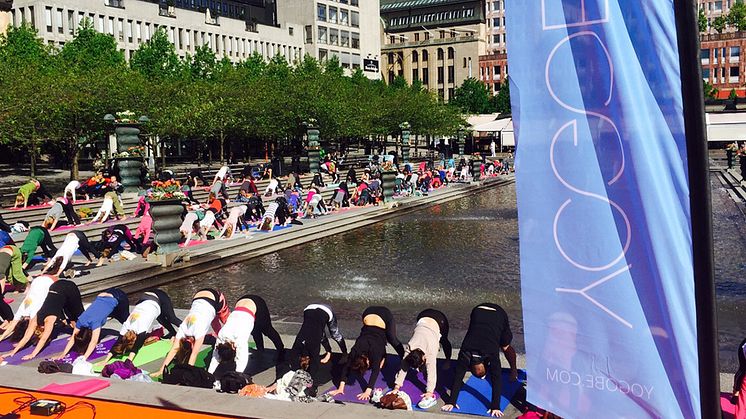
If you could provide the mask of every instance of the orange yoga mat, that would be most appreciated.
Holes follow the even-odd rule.
[[[147,418],[170,419],[197,419],[220,418],[230,418],[230,416],[221,416],[210,414],[193,413],[124,403],[60,395],[35,391],[16,390],[12,388],[0,387],[0,416],[12,411],[18,406],[13,400],[23,396],[21,392],[30,394],[39,399],[56,400],[71,406],[80,400],[95,405],[97,419]],[[90,419],[94,416],[90,408],[81,406],[77,407],[63,415],[61,419]],[[30,415],[29,409],[27,408],[19,412],[21,419],[37,419],[42,417]]]

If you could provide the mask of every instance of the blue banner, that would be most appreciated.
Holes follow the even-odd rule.
[[[566,418],[623,417],[700,417],[693,264],[686,151],[679,61],[673,1],[667,0],[508,0],[506,12],[512,105],[517,136],[517,180],[521,270],[529,401]]]

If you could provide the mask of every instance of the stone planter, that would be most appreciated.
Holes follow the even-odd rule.
[[[476,159],[471,160],[472,176],[474,181],[476,181],[480,180],[481,176],[481,167],[482,161],[478,159],[474,158]]]
[[[399,172],[391,170],[393,171],[385,171],[381,173],[381,186],[382,186],[384,202],[390,202],[393,200],[394,190],[396,182],[396,177]]]
[[[158,247],[156,254],[165,254],[177,252],[179,249],[178,244],[182,237],[179,229],[182,223],[181,215],[184,209],[181,200],[175,199],[170,200],[148,200],[150,207],[150,211],[153,221],[153,230],[155,241]]]
[[[115,127],[115,133],[117,141],[117,150],[119,153],[127,151],[131,147],[137,147],[141,145],[141,142],[139,136],[140,133],[139,124],[117,124]]]
[[[142,188],[141,170],[144,163],[142,157],[128,157],[124,158],[115,158],[115,165],[118,171],[119,178],[119,182],[123,185],[125,193],[133,192],[137,192]]]

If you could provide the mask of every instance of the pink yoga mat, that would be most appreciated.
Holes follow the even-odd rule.
[[[42,204],[40,205],[33,205],[35,206],[30,205],[25,208],[21,207],[17,208],[12,208],[14,207],[7,208],[7,210],[16,211],[28,210],[35,209],[50,207],[52,206],[49,204]]]
[[[187,247],[191,247],[203,244],[208,242],[207,240],[201,241],[195,240],[191,240]],[[184,243],[180,243],[179,246],[180,247],[182,248],[185,247]]]
[[[731,403],[730,399],[732,395],[732,393],[721,392],[720,395],[721,408],[723,416],[723,419],[733,419],[735,416],[735,405]]]
[[[48,392],[56,394],[72,396],[84,397],[91,394],[106,388],[110,386],[110,382],[108,380],[96,379],[86,379],[78,382],[63,384],[52,383],[38,390],[41,391]]]

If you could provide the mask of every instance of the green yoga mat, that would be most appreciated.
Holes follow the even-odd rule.
[[[161,340],[154,343],[142,347],[133,360],[133,364],[138,367],[165,357],[171,348],[171,344],[170,340]],[[117,361],[122,361],[126,359],[126,357],[117,357],[113,358],[108,362],[111,363]],[[98,365],[94,367],[94,372],[101,372],[104,366]]]

